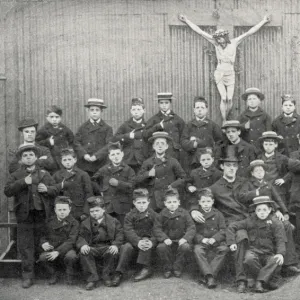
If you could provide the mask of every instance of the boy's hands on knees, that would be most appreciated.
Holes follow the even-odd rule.
[[[50,242],[46,242],[42,244],[41,247],[42,247],[44,251],[49,251],[54,249],[54,247],[53,246],[48,243]]]
[[[113,254],[117,254],[118,252],[119,251],[117,246],[115,245],[111,245],[109,248],[109,253]]]
[[[188,189],[191,193],[193,193],[198,189],[194,186],[189,186]]]
[[[195,210],[191,212],[191,217],[192,215],[193,220],[199,223],[205,223],[205,219],[202,213],[196,210]]]
[[[282,213],[278,210],[275,212],[276,217],[281,221],[284,221],[285,219]]]
[[[93,156],[90,156],[90,161],[93,162],[97,160],[96,156],[95,155],[91,155]]]
[[[202,243],[208,245],[209,243],[209,239],[207,238],[203,238],[202,241]]]
[[[85,160],[89,162],[91,162],[91,156],[89,154],[85,154],[84,157]]]
[[[118,180],[114,178],[112,178],[109,180],[109,184],[112,186],[118,186]]]
[[[152,248],[153,246],[153,244],[151,240],[147,239],[144,239],[140,240],[138,244],[138,248],[142,250],[142,251],[146,251]]]
[[[54,138],[52,135],[49,139],[49,142],[51,146],[53,146],[55,142],[54,143]]]
[[[278,265],[282,265],[284,261],[283,255],[281,254],[276,254],[274,257],[274,258],[276,261],[276,262]]]
[[[52,261],[56,259],[59,255],[59,252],[57,251],[53,251],[48,253],[47,252],[46,257],[48,261]]]
[[[213,238],[210,238],[208,241],[209,244],[212,245],[217,241]]]
[[[83,255],[87,255],[90,251],[90,247],[88,245],[84,245],[80,248],[80,251]]]
[[[230,244],[230,249],[232,252],[237,250],[237,244],[232,244],[231,246]]]
[[[27,185],[31,185],[32,183],[32,178],[30,173],[29,175],[24,178],[25,182]]]
[[[169,246],[170,245],[172,244],[172,240],[168,239],[166,239],[165,238],[164,243]]]
[[[187,241],[187,240],[183,238],[181,238],[178,243],[179,245],[180,246],[188,242]]]
[[[47,186],[45,184],[41,183],[39,183],[37,188],[38,190],[38,192],[43,193],[48,191]]]
[[[285,183],[284,179],[280,178],[281,179],[276,179],[274,183],[276,183],[274,184],[280,186]]]

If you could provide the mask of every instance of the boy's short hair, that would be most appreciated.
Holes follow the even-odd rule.
[[[144,197],[142,198],[147,198],[148,200],[149,196],[149,193],[147,189],[145,188],[137,188],[139,189],[135,189],[133,192],[133,202],[135,201],[139,198]]]
[[[211,147],[206,147],[204,148],[198,148],[196,152],[196,156],[198,159],[199,161],[201,157],[201,155],[207,154],[210,154],[213,159],[214,156],[213,151]]]
[[[285,95],[281,96],[282,101],[282,105],[285,101],[290,101],[295,105],[296,105],[296,101],[295,100],[291,94],[283,94]]]
[[[142,98],[140,97],[136,97],[138,98],[132,98],[131,108],[133,106],[142,106],[140,107],[145,108],[144,102]]]
[[[214,197],[212,192],[211,189],[207,188],[203,188],[205,189],[200,189],[202,190],[197,191],[197,195],[198,201],[202,199],[201,198],[202,196],[212,198],[210,199],[214,200]]]
[[[66,149],[62,149],[60,153],[60,157],[71,155],[73,158],[77,158],[77,156],[75,152],[72,148],[64,148]]]
[[[66,196],[57,196],[55,199],[54,203],[54,207],[57,204],[68,204],[70,206],[72,205],[72,201],[71,201],[70,197]]]
[[[164,201],[166,201],[167,197],[176,196],[178,199],[179,201],[179,193],[177,189],[175,188],[169,187],[171,188],[166,189],[164,193]]]
[[[47,110],[47,115],[48,115],[53,112],[59,115],[60,116],[62,116],[62,109],[59,107],[55,105],[50,106]]]
[[[113,150],[119,150],[123,151],[122,148],[121,143],[119,142],[109,142],[108,145],[108,152],[112,151]]]
[[[277,144],[278,144],[278,140],[276,139],[270,138],[266,138],[262,141],[262,145],[264,141],[265,143],[265,141],[268,142],[273,142]]]
[[[103,198],[101,198],[103,197],[99,195],[97,196],[93,196],[88,198],[87,201],[88,204],[90,209],[95,207],[99,207],[103,208],[105,207],[105,203]]]
[[[208,107],[208,103],[206,99],[202,96],[197,96],[195,97],[194,98],[194,106],[195,108],[195,104],[198,102],[201,102],[205,104],[206,107]]]

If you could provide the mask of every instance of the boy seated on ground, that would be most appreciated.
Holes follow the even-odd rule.
[[[124,234],[127,241],[121,248],[119,262],[115,272],[120,274],[114,278],[121,278],[112,284],[118,286],[121,279],[128,268],[128,265],[133,257],[137,257],[136,261],[141,267],[140,271],[135,275],[134,280],[136,282],[140,281],[149,277],[153,274],[151,269],[153,252],[156,245],[156,240],[153,234],[153,228],[157,213],[149,207],[150,202],[148,190],[143,188],[140,188],[133,191],[133,204],[135,207],[125,216],[124,229]]]
[[[216,279],[220,270],[224,264],[227,254],[229,250],[225,242],[226,238],[225,233],[226,228],[224,215],[220,211],[213,207],[214,201],[213,195],[210,189],[206,188],[201,190],[197,193],[198,195],[199,210],[205,219],[205,223],[196,223],[196,234],[194,240],[195,243],[194,252],[197,264],[202,275],[204,275],[206,284],[208,288],[215,288],[217,285]],[[201,277],[199,281],[203,281]]]
[[[94,289],[99,278],[97,268],[98,260],[102,260],[103,264],[102,277],[105,286],[112,287],[112,279],[119,256],[119,248],[122,244],[124,239],[123,230],[119,221],[105,212],[105,203],[101,196],[94,196],[87,199],[90,210],[90,216],[81,223],[78,239],[76,245],[77,249],[79,249],[79,253],[80,263],[87,282],[86,290],[90,290]]]
[[[56,283],[58,279],[58,270],[60,266],[64,265],[66,269],[66,280],[67,284],[72,284],[74,275],[74,267],[77,260],[77,256],[75,250],[75,245],[79,229],[79,224],[70,214],[72,202],[69,197],[59,196],[55,198],[55,214],[47,223],[45,232],[40,241],[40,245],[43,250],[39,257],[39,262],[42,262],[47,271],[51,276],[49,282],[50,286]]]
[[[235,239],[235,235],[238,230],[244,229],[248,232],[249,249],[245,251],[244,264],[248,276],[256,281],[255,284],[255,291],[259,293],[265,292],[265,287],[271,290],[278,288],[277,283],[272,281],[272,278],[276,278],[284,261],[284,256],[286,251],[285,242],[286,238],[283,225],[279,220],[271,216],[273,201],[267,196],[254,197],[252,206],[255,206],[255,213],[246,219],[244,220],[232,223],[228,226],[227,233],[227,243],[230,247],[230,251],[236,251],[237,247]]]
[[[195,224],[187,211],[180,207],[180,201],[178,191],[174,188],[168,188],[165,193],[164,203],[165,207],[156,219],[154,226],[154,235],[159,243],[156,249],[159,257],[162,263],[165,278],[170,278],[173,270],[174,277],[180,277],[185,263],[185,257],[191,250],[191,246],[195,233]]]

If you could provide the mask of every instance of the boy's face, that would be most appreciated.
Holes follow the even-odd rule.
[[[159,109],[164,112],[166,112],[171,109],[171,101],[169,100],[160,100],[158,104],[159,105]]]
[[[137,198],[133,203],[137,210],[142,213],[142,212],[146,211],[150,203],[148,198],[146,197],[139,197],[141,198]]]
[[[253,177],[259,180],[262,180],[263,179],[265,175],[265,171],[263,167],[261,166],[257,166],[255,167],[254,167],[251,173]]]
[[[65,155],[63,156],[62,156],[61,160],[62,164],[67,170],[71,170],[73,168],[77,161],[77,158],[76,158],[71,155]]]
[[[70,205],[69,204],[57,203],[55,206],[55,212],[58,218],[61,220],[65,219],[70,213],[71,209]]]
[[[261,102],[260,98],[256,95],[254,94],[250,94],[249,96],[248,94],[247,101],[247,106],[252,109],[254,109],[258,107],[259,105],[260,107]]]
[[[153,143],[153,149],[155,150],[156,154],[161,155],[165,153],[168,148],[168,144],[166,139],[164,138],[157,138]]]
[[[238,129],[234,127],[230,127],[226,128],[225,132],[227,137],[230,142],[235,143],[239,138],[241,131]]]
[[[93,219],[97,220],[102,218],[105,212],[106,211],[102,208],[98,206],[91,208],[90,209],[90,215]]]
[[[143,116],[145,112],[145,109],[140,105],[133,105],[131,108],[130,112],[131,112],[132,117],[136,120],[140,120]]]
[[[278,145],[277,142],[276,142],[272,140],[265,140],[263,141],[263,145],[264,151],[268,154],[270,154],[274,152]]]
[[[201,196],[200,200],[198,202],[201,207],[204,211],[210,211],[214,203],[214,200],[210,197],[205,196]]]
[[[89,116],[92,120],[96,121],[100,119],[102,111],[100,107],[94,106],[90,106],[88,110],[89,112]]]
[[[214,161],[213,157],[209,153],[205,153],[200,156],[200,161],[199,159],[201,166],[202,164],[202,167],[206,169],[210,167]]]
[[[29,166],[33,166],[37,159],[36,153],[35,155],[34,151],[30,150],[31,151],[24,151],[21,156],[21,161],[24,165]]]
[[[27,127],[22,130],[22,134],[23,136],[24,142],[31,143],[35,141],[36,133],[36,128],[33,126],[29,127]]]
[[[47,117],[47,121],[55,127],[56,127],[60,124],[61,120],[61,116],[55,113],[56,112],[52,112],[48,114]]]
[[[194,112],[195,116],[201,119],[205,117],[207,115],[208,109],[205,104],[204,102],[196,102],[194,106]]]
[[[238,163],[236,162],[224,162],[224,163],[220,165],[223,170],[224,176],[230,179],[234,179],[236,177],[236,173],[238,169]]]
[[[164,202],[164,204],[168,210],[172,212],[176,211],[179,206],[180,206],[180,201],[177,196],[167,196],[167,197]]]
[[[119,149],[114,149],[116,150],[110,150],[109,153],[109,158],[112,163],[116,165],[119,165],[121,162],[124,156],[124,152]]]
[[[259,219],[264,220],[268,217],[272,210],[271,207],[270,207],[266,204],[260,204],[256,206],[255,211],[256,214]]]
[[[294,112],[295,110],[295,106],[293,102],[288,100],[289,101],[284,101],[282,105],[282,109],[285,114],[290,114]]]

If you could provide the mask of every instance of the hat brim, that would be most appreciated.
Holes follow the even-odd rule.
[[[156,136],[154,137],[150,137],[148,140],[148,142],[152,142],[156,139],[161,138],[163,138],[169,141],[170,141],[174,140],[170,137],[168,136]]]
[[[249,207],[257,206],[258,205],[263,204],[267,204],[268,203],[273,205],[276,203],[274,201],[270,200],[264,200],[266,201],[262,201],[257,203],[250,204]]]
[[[88,108],[90,108],[88,107],[94,106],[102,108],[104,108],[104,109],[108,107],[106,105],[96,104],[87,104],[83,106]]]
[[[242,94],[241,98],[245,101],[247,100],[248,95],[249,95],[253,94],[258,96],[260,99],[260,100],[264,100],[265,98],[264,94],[260,92],[258,92],[252,91],[254,92],[249,92]]]
[[[240,129],[243,127],[240,125],[224,125],[220,128],[222,129],[231,128],[229,127],[234,128]]]
[[[22,131],[24,128],[33,127],[37,128],[38,127],[38,123],[35,123],[26,125],[22,126],[19,126],[18,129],[20,131]]]
[[[258,138],[259,143],[260,142],[265,140],[266,139],[273,139],[279,141],[277,142],[281,142],[283,139],[283,138],[276,136],[278,137],[270,136],[262,136]]]
[[[221,162],[241,162],[241,160],[237,158],[220,158],[219,161],[219,162],[223,163]]]

